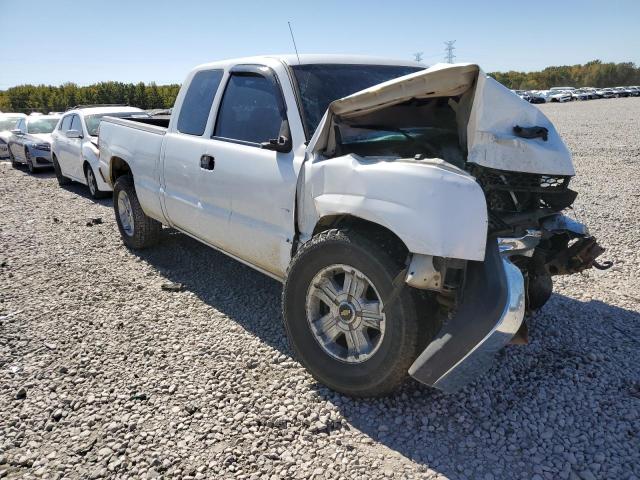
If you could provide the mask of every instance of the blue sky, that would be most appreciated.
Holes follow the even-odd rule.
[[[392,2],[333,0],[319,2],[287,1],[105,0],[101,1],[37,0],[0,0],[0,89],[24,83],[59,84],[70,81],[83,85],[99,81],[115,80],[129,82],[180,83],[194,65],[220,59],[266,53],[289,53],[293,51],[287,21],[291,20],[300,53],[349,53],[387,56],[411,59],[413,52],[424,51],[424,62],[429,64],[443,60],[445,40],[456,40],[456,60],[477,62],[486,70],[537,70],[549,65],[584,63],[593,59],[640,62],[640,0],[566,2],[541,0],[533,2],[499,1],[426,1],[396,0]]]

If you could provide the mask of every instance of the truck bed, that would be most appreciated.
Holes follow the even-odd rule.
[[[120,118],[107,116],[103,118],[102,122],[107,122],[112,123],[126,127],[142,130],[156,134],[164,135],[169,125],[170,119],[168,118],[133,118],[135,117],[127,118]]]

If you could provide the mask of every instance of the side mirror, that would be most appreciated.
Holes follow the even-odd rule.
[[[12,134],[17,135],[23,135],[23,132],[19,129],[12,129],[11,132]]]
[[[287,153],[291,151],[292,147],[291,135],[288,120],[283,120],[281,126],[278,138],[274,139],[270,139],[266,142],[261,143],[260,146],[261,148],[278,152],[283,153]]]
[[[68,130],[66,133],[67,138],[75,139],[75,138],[79,139],[83,138],[83,136],[81,132],[77,130]]]

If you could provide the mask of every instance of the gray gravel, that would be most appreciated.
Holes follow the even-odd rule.
[[[50,172],[33,176],[0,162],[0,477],[97,478],[317,478],[584,479],[636,479],[640,477],[640,133],[640,98],[541,106],[557,125],[574,153],[579,176],[573,184],[580,192],[577,210],[608,249],[604,256],[617,262],[609,272],[592,272],[561,279],[550,303],[530,323],[530,345],[506,348],[492,372],[452,397],[409,381],[398,394],[383,400],[351,400],[319,386],[291,357],[281,322],[279,284],[175,232],[165,230],[162,246],[141,254],[130,253],[120,243],[109,200],[95,202],[77,185],[61,190]],[[162,289],[171,281],[182,288]]]

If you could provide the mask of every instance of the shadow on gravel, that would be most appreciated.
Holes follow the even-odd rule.
[[[72,183],[59,187],[69,192],[87,199],[95,203],[105,206],[112,206],[113,202],[111,196],[107,196],[106,198],[98,199],[94,199],[91,195],[89,190],[87,186],[81,184],[76,182],[72,182]],[[55,178],[55,173],[51,175]]]
[[[530,321],[530,346],[510,346],[501,352],[493,369],[473,384],[456,394],[448,395],[410,380],[393,396],[381,399],[352,399],[333,392],[321,385],[316,385],[316,394],[339,409],[349,426],[415,462],[445,475],[450,479],[484,478],[484,472],[491,472],[494,478],[522,478],[524,471],[530,475],[542,465],[556,479],[567,461],[553,449],[572,441],[573,428],[570,422],[561,427],[546,424],[552,421],[540,414],[540,406],[551,400],[557,402],[553,409],[573,412],[572,416],[596,431],[606,431],[607,422],[617,421],[614,412],[606,411],[607,405],[619,405],[621,396],[631,402],[640,402],[640,386],[637,379],[622,379],[617,362],[609,349],[637,351],[639,347],[640,314],[597,301],[583,302],[555,294],[548,306]],[[281,319],[280,302],[281,284],[176,231],[164,229],[161,247],[135,253],[171,281],[182,284],[184,288],[283,354],[291,356]],[[585,402],[575,402],[570,396],[595,398],[605,410],[594,409]],[[553,438],[544,437],[549,426],[554,429]],[[552,398],[557,393],[564,396],[561,400]],[[603,384],[593,386],[594,378]],[[628,435],[640,435],[629,430]]]

